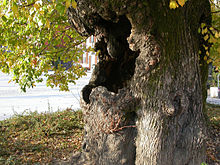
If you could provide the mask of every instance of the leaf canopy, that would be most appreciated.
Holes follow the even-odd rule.
[[[220,72],[220,1],[217,1],[211,0],[212,18],[212,26],[210,30],[212,34],[210,38],[210,42],[214,43],[213,44],[210,50],[210,58],[212,63],[213,61],[213,65],[217,67]]]
[[[25,91],[27,87],[34,87],[36,82],[43,82],[42,75],[47,76],[47,85],[52,87],[59,86],[61,90],[68,90],[68,84],[73,83],[80,77],[85,74],[84,70],[78,63],[81,56],[85,51],[89,51],[83,43],[87,39],[81,36],[69,25],[66,13],[67,8],[71,6],[76,9],[77,3],[73,0],[0,0],[0,63],[0,70],[6,73],[12,73],[12,80],[19,84],[22,90]],[[211,52],[205,45],[206,54],[204,58],[208,63],[212,61],[215,66],[220,67],[220,17],[219,6],[214,3],[214,0],[210,0],[212,5],[213,16],[213,24],[211,28],[202,23],[198,32],[202,34],[205,40],[212,44]],[[187,0],[170,0],[170,8],[175,9],[184,6],[187,2]],[[64,67],[62,63],[68,63],[70,67]]]
[[[11,1],[4,0],[0,0],[0,47],[0,70],[6,73],[12,73],[12,80],[19,84],[22,90],[25,91],[27,87],[31,87],[35,86],[35,83],[43,81],[42,76],[44,74],[47,78],[47,85],[52,87],[55,86],[59,86],[61,90],[68,90],[68,83],[73,83],[80,77],[85,74],[84,70],[78,63],[79,59],[84,52],[88,51],[83,43],[87,39],[80,36],[69,24],[65,13],[68,7],[73,4],[73,7],[76,7],[76,2],[72,0],[9,0]],[[68,67],[62,66],[62,63],[69,63]]]

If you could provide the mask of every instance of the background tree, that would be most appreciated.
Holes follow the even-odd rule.
[[[213,44],[211,48],[210,55],[210,60],[207,62],[213,62],[213,65],[217,67],[218,68],[220,68],[220,29],[220,2],[218,1],[211,1],[212,17],[212,34],[210,38],[210,42],[214,43]]]
[[[86,38],[80,36],[69,24],[65,12],[72,2],[72,6],[76,5],[75,1],[67,0],[68,1],[30,0],[22,1],[18,0],[1,0],[0,3],[0,44],[2,48],[0,50],[0,69],[5,73],[12,73],[12,80],[19,84],[22,90],[25,91],[27,87],[31,87],[35,86],[35,83],[43,81],[41,75],[45,75],[47,78],[47,85],[52,87],[55,86],[59,86],[61,90],[68,90],[68,83],[73,82],[80,77],[85,74],[83,69],[77,64],[81,55],[87,50],[84,44]],[[65,68],[60,65],[59,61],[72,63],[71,67]],[[53,74],[49,73],[48,70],[54,70]],[[57,62],[59,64],[54,67]]]

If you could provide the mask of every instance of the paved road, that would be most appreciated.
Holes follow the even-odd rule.
[[[79,109],[80,107],[79,102],[81,89],[87,84],[92,73],[88,73],[87,75],[76,81],[76,85],[72,84],[70,86],[70,92],[62,92],[57,88],[51,89],[50,87],[46,87],[46,85],[45,80],[43,83],[37,84],[37,86],[36,87],[32,89],[28,89],[26,93],[21,92],[19,89],[18,85],[16,85],[12,83],[7,83],[10,79],[10,77],[9,76],[2,73],[0,73],[0,120],[2,120],[9,117],[15,113],[21,113],[25,111],[25,110],[29,111],[29,110],[33,111],[44,112],[49,110],[51,111],[55,111],[64,109],[68,108]]]
[[[91,73],[76,81],[76,85],[72,84],[70,86],[70,92],[60,92],[58,88],[53,89],[46,87],[45,82],[38,84],[35,88],[27,90],[26,94],[21,92],[20,93],[18,85],[13,84],[8,82],[10,79],[10,77],[4,74],[0,73],[0,120],[2,120],[9,117],[15,113],[21,113],[25,111],[25,110],[29,111],[29,110],[33,111],[44,112],[49,110],[52,111],[62,110],[67,108],[78,109],[80,108],[79,100],[80,98],[80,92],[83,87],[88,83]],[[216,104],[220,105],[220,99],[207,97],[207,102],[212,104]]]
[[[218,105],[220,105],[220,99],[218,98],[214,98],[208,97],[206,101],[207,101],[207,103]]]

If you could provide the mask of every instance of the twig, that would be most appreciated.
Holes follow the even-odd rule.
[[[220,6],[219,6],[211,0],[208,1],[216,7],[216,8],[220,9]]]
[[[110,120],[110,124],[109,126],[107,125],[107,128],[104,128],[103,130],[103,126],[106,125],[106,123],[108,124],[108,121],[104,121],[104,120],[100,122],[98,126],[101,130],[103,132],[107,134],[118,132],[126,128],[134,128],[137,126],[133,125],[127,125],[119,127],[121,123],[121,118],[122,120],[123,115],[120,115],[118,111],[117,113],[111,115],[111,117],[108,111],[106,114],[103,113],[104,118],[108,118]]]
[[[25,5],[21,5],[20,7],[24,8],[25,7],[29,7],[35,4],[37,2],[35,2]]]
[[[215,11],[211,12],[212,14],[216,13],[220,13],[220,9],[219,11]]]

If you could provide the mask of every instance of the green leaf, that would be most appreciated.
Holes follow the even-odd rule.
[[[3,14],[2,19],[5,23],[7,20],[6,16],[4,15]]]
[[[65,10],[65,6],[60,3],[59,2],[56,6],[57,11],[62,15],[63,15]]]
[[[27,0],[27,1],[30,5],[31,2],[32,4],[34,0]]]
[[[6,4],[6,0],[4,0],[3,3],[4,7]]]
[[[202,29],[207,25],[205,23],[201,23],[201,27]]]

